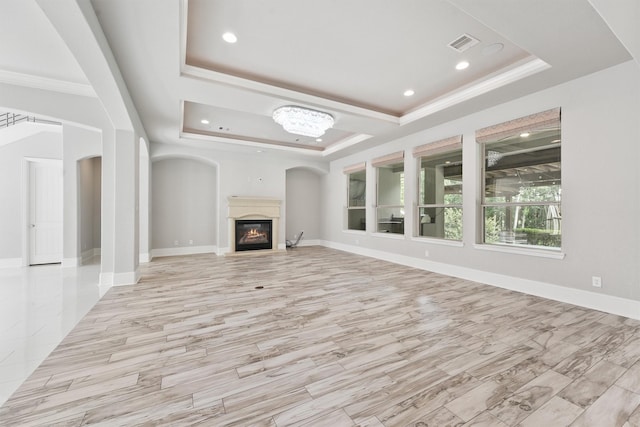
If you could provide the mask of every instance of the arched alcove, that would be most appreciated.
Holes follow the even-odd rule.
[[[211,163],[184,157],[164,157],[152,161],[151,179],[152,219],[151,218],[152,252],[154,256],[159,256],[213,252],[217,252],[217,225],[218,221],[217,204],[218,194],[217,167]]]
[[[319,240],[322,236],[321,200],[322,194],[322,172],[317,170],[305,167],[297,167],[286,170],[286,212],[285,216],[286,226],[286,239],[291,240],[296,239],[299,233],[303,231],[304,242],[308,243],[312,240]]]

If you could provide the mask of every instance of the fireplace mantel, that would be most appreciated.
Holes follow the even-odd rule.
[[[231,196],[227,198],[228,202],[229,244],[229,254],[250,253],[269,253],[283,251],[278,245],[279,225],[281,201],[279,199],[263,197]],[[252,219],[272,219],[272,250],[266,250],[239,252],[236,252],[235,243],[235,220],[249,220]]]

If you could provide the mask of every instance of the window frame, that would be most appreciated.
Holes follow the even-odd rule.
[[[542,256],[549,254],[553,258],[563,259],[564,255],[562,251],[562,217],[560,217],[560,246],[552,246],[536,245],[525,243],[517,243],[517,237],[515,231],[517,227],[513,227],[514,237],[512,242],[487,242],[486,209],[492,207],[503,208],[512,208],[532,206],[543,206],[547,208],[551,206],[558,206],[561,213],[562,209],[562,156],[559,157],[560,168],[559,189],[560,200],[554,200],[509,202],[488,202],[486,193],[488,158],[488,144],[498,140],[519,134],[526,131],[552,125],[558,125],[558,142],[552,146],[546,146],[536,149],[530,149],[526,152],[542,151],[557,148],[562,149],[562,143],[561,108],[555,108],[484,128],[476,131],[476,141],[480,148],[480,183],[479,187],[481,194],[479,205],[479,231],[477,248],[511,252],[515,251],[527,254]]]
[[[380,205],[380,170],[387,166],[402,164],[402,176],[401,180],[406,180],[406,169],[404,159],[404,151],[400,151],[373,160],[372,165],[375,170],[376,183],[374,211],[375,209],[375,228],[374,232],[383,235],[388,235],[403,236],[406,232],[406,189],[404,183],[401,181],[400,199],[402,203],[391,205]],[[401,231],[391,231],[394,224],[390,224],[390,230],[386,231],[380,229],[380,220],[379,209],[395,209],[404,210],[405,214],[402,218],[401,225]]]
[[[346,204],[346,220],[345,218],[346,225],[345,230],[349,231],[366,232],[367,228],[367,214],[366,210],[367,196],[367,182],[366,163],[362,163],[343,169],[346,176],[346,184],[347,188],[346,195],[347,199]],[[362,206],[351,206],[351,175],[356,174],[357,173],[364,173],[364,202]],[[351,211],[362,211],[364,220],[364,229],[360,228],[351,228],[349,219]]]
[[[420,213],[422,209],[443,209],[443,215],[447,208],[459,209],[462,216],[464,195],[462,175],[463,177],[463,156],[462,135],[430,143],[419,147],[414,150],[414,156],[416,160],[417,168],[417,177],[415,215],[415,228],[414,237],[428,239],[434,239],[439,241],[458,242],[462,242],[464,237],[464,223],[461,218],[460,239],[450,239],[446,237],[446,233],[442,237],[434,236],[422,235],[422,219]],[[461,184],[460,203],[449,204],[445,203],[422,203],[420,195],[423,177],[422,176],[423,169],[422,164],[423,159],[433,158],[437,155],[451,153],[460,151]]]

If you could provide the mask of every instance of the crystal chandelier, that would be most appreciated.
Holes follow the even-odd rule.
[[[496,165],[501,159],[504,155],[505,154],[495,151],[489,150],[487,153],[487,165],[488,167],[492,167]]]
[[[289,106],[278,107],[273,113],[273,117],[274,121],[282,126],[284,130],[290,133],[317,138],[323,135],[325,131],[333,126],[334,122],[334,118],[328,113],[296,106]]]

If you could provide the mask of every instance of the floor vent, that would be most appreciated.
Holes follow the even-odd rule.
[[[473,46],[479,43],[479,40],[465,33],[460,36],[448,44],[448,46],[455,50],[459,52],[463,52],[467,50]]]

